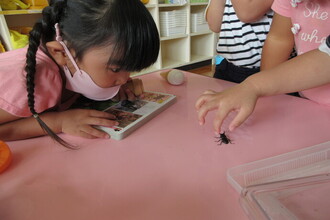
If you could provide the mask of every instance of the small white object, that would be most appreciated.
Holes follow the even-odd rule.
[[[294,6],[294,8],[297,7],[298,3],[301,3],[303,1],[301,0],[291,0],[291,4],[293,8]]]
[[[330,36],[329,38],[328,36],[327,40],[320,44],[322,45],[319,46],[319,50],[326,53],[330,56]],[[328,41],[329,43],[327,43]]]
[[[180,71],[175,69],[168,72],[167,77],[166,77],[168,82],[173,85],[181,85],[184,81],[184,74]]]
[[[291,28],[292,33],[295,35],[299,33],[300,29],[300,25],[296,23],[292,25],[294,26]]]

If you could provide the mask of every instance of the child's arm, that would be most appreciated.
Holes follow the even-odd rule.
[[[237,16],[242,22],[249,23],[257,21],[271,9],[271,6],[273,2],[273,0],[232,0],[232,3],[235,10]]]
[[[242,83],[218,93],[211,91],[207,91],[196,101],[196,108],[198,112],[198,117],[200,124],[205,124],[205,117],[209,111],[217,109],[217,112],[214,121],[214,128],[217,133],[220,133],[220,129],[223,121],[231,111],[237,111],[238,113],[230,124],[229,129],[231,131],[242,124],[249,116],[253,111],[258,98],[262,96],[267,96],[300,91],[324,85],[330,83],[330,56],[326,53],[322,52],[317,49],[306,53],[290,60],[272,69],[260,72],[249,77],[244,81]]]
[[[263,47],[261,61],[261,70],[264,70],[272,68],[288,60],[291,53],[294,47],[294,36],[291,30],[292,23],[290,18],[282,16],[276,13],[275,12],[273,19],[271,27],[266,40]]]
[[[221,29],[222,20],[224,11],[225,4],[225,0],[211,0],[208,7],[206,11],[206,19],[208,23],[210,29],[214,32],[219,33]]]
[[[273,0],[232,0],[232,3],[238,18],[243,22],[247,23],[256,21],[260,19],[266,12],[270,10]],[[221,25],[223,17],[224,9],[226,0],[211,0],[208,7],[206,11],[206,19],[208,23],[210,29],[214,32],[219,33],[221,29]]]
[[[143,97],[144,89],[143,83],[141,79],[137,78],[133,78],[135,79],[129,79],[126,84],[122,85],[118,93],[112,100],[118,101],[121,100],[127,100],[132,101],[136,100],[137,97]]]
[[[267,96],[301,91],[312,88],[324,85],[330,83],[330,57],[327,53],[321,52],[318,48],[288,61],[270,70],[259,72],[256,76],[252,76],[247,79],[247,82],[253,83],[258,92],[257,95],[260,96]]]
[[[91,125],[99,125],[109,127],[119,124],[115,121],[112,120],[116,118],[111,114],[105,112],[93,110],[79,109],[73,109],[65,111],[61,112],[52,112],[44,113],[40,114],[40,118],[56,133],[61,133],[61,132],[77,136],[88,138],[107,138],[108,136],[106,133],[95,128]],[[45,133],[39,125],[36,119],[32,117],[26,118],[20,118],[11,116],[11,121],[4,122],[4,119],[0,124],[0,139],[6,141],[10,141],[24,139],[41,136],[45,135]],[[5,119],[1,115],[9,114],[0,109],[0,118]]]

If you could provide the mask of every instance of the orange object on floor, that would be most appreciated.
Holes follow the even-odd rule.
[[[11,152],[7,144],[4,142],[0,140],[0,173],[1,173],[10,165],[12,158]]]

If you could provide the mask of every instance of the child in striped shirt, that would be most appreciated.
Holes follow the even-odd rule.
[[[220,63],[216,65],[216,70],[213,77],[239,83],[249,76],[260,71],[260,64],[262,48],[270,27],[273,15],[271,8],[273,0],[256,0],[252,1],[240,0],[210,0],[209,4],[206,10],[206,16],[210,29],[215,32],[219,32],[219,39],[217,45],[217,52],[224,58]]]

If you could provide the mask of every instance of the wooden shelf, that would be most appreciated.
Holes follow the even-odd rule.
[[[191,22],[191,18],[190,20],[191,13],[198,11],[204,11],[209,3],[207,2],[200,2],[192,3],[188,0],[187,3],[182,5],[178,4],[159,4],[157,0],[150,0],[146,6],[153,17],[159,31],[161,29],[160,12],[176,10],[183,10],[186,14],[186,33],[182,34],[166,36],[160,36],[161,46],[159,56],[157,61],[152,67],[142,71],[139,73],[134,73],[134,75],[140,75],[148,73],[152,71],[171,68],[176,68],[194,63],[212,59],[216,54],[215,48],[217,35],[210,30],[206,31],[192,33],[190,28]]]
[[[8,10],[0,11],[0,15],[17,15],[32,14],[40,14],[42,11],[42,9],[28,9],[26,10]]]

